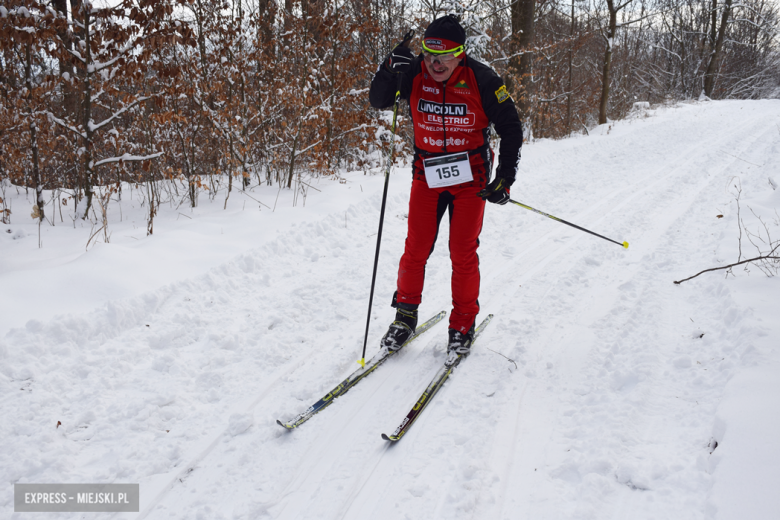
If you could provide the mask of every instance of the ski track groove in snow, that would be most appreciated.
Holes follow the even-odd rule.
[[[209,454],[214,450],[219,440],[229,435],[229,428],[215,436],[206,449],[196,457],[183,466],[183,469],[170,480],[170,481],[145,508],[137,517],[140,520],[147,517],[154,507],[164,499],[165,495],[173,489],[177,482],[181,482],[190,472],[194,471]],[[258,404],[268,397],[272,388],[278,384],[281,379],[289,375],[296,367],[297,361],[288,364],[280,369],[277,376],[270,378],[273,380],[263,390],[259,392],[252,404],[245,411],[245,413],[253,413]]]
[[[415,365],[428,350],[432,336],[445,325],[440,323],[386,362],[345,396],[338,399],[321,415],[315,416],[304,427],[318,428],[318,425],[307,425],[317,420],[340,425],[340,429],[333,429],[329,435],[319,436],[295,465],[296,470],[278,497],[269,501],[269,504],[279,504],[284,501],[290,502],[289,498],[293,493],[290,489],[307,489],[301,484],[313,480],[312,488],[333,467],[333,459],[342,459],[348,455],[333,450],[334,441],[345,431],[359,438],[363,436],[366,424],[371,422],[365,418],[372,411],[366,409],[374,407],[375,398],[380,397],[379,392],[388,381],[397,380],[407,374],[409,363]],[[367,469],[360,477],[352,479],[359,484],[359,488],[352,490],[340,506],[340,511],[335,517],[340,519],[348,513],[356,497],[380,462],[385,452],[384,447],[374,452],[368,451],[368,457],[377,462],[367,464]],[[292,513],[287,513],[289,505],[283,507],[278,513],[279,517],[292,518],[300,518],[300,505],[293,504],[291,509]],[[353,444],[341,442],[346,447]],[[319,426],[327,429],[329,425]],[[301,432],[292,431],[290,435]],[[399,399],[399,403],[408,400]]]
[[[305,436],[309,432],[322,426],[319,421],[329,422],[333,421],[348,431],[352,430],[346,427],[355,419],[360,417],[362,409],[370,402],[370,398],[361,400],[358,394],[369,391],[371,396],[378,391],[377,382],[392,379],[394,366],[403,373],[403,363],[410,363],[409,356],[419,357],[427,348],[427,342],[435,332],[431,330],[415,342],[413,348],[407,349],[395,358],[388,361],[377,374],[373,374],[344,397],[339,399],[323,414],[316,416],[300,429],[292,432],[283,431],[278,426],[273,425],[275,436],[290,437],[291,442],[295,437]],[[290,489],[310,480],[313,474],[323,475],[329,470],[328,458],[317,454],[322,451],[333,451],[328,448],[329,441],[338,436],[338,432],[317,436],[314,443],[310,444],[302,456],[298,457],[288,465],[297,469],[289,478],[277,478],[275,487],[282,489],[262,504],[261,510],[273,510],[274,514],[294,518],[297,513],[287,514],[289,497],[295,494]],[[354,360],[336,370],[327,371],[324,364],[315,363],[316,358],[330,356],[331,352],[326,350],[316,356],[312,356],[305,368],[313,369],[319,373],[321,383],[318,388],[291,408],[283,411],[285,418],[298,412],[333,386],[342,377],[337,375],[341,369],[344,376],[355,368]],[[219,461],[223,454],[220,450],[216,450],[200,462],[199,472],[189,475],[189,485],[196,485],[198,476],[204,473],[204,468],[213,463],[208,461]],[[354,428],[355,436],[362,437],[361,428]],[[372,329],[374,337],[382,332]],[[293,391],[301,392],[300,388],[292,386]],[[306,381],[306,376],[301,376],[298,381]],[[300,509],[295,504],[291,510]],[[369,349],[368,356],[373,353]],[[416,350],[413,354],[410,350]]]
[[[493,267],[490,272],[492,279],[499,281],[485,284],[490,288],[482,291],[490,295],[487,305],[483,304],[483,308],[493,309],[506,303],[512,298],[509,292],[517,293],[501,283],[506,277],[509,270],[514,269],[522,273],[520,280],[524,284],[530,283],[539,273],[548,269],[550,263],[556,261],[559,257],[573,248],[580,242],[594,240],[594,238],[556,223],[556,230],[536,239],[522,254],[518,255],[514,262],[507,260],[499,267]],[[670,168],[665,165],[650,172],[645,177],[614,191],[570,220],[576,223],[588,222],[584,225],[591,229],[598,229],[596,226],[608,216],[618,211],[640,195],[650,191],[668,181],[674,176],[687,172],[686,167],[696,160],[691,154],[700,145],[691,145],[681,155],[688,158],[681,165]],[[596,213],[599,208],[605,206],[612,207],[607,212],[594,219],[586,220],[587,214]],[[550,242],[550,238],[566,233],[570,235],[565,243]],[[633,193],[616,205],[609,204],[627,190]],[[581,259],[567,255],[567,265],[579,265]],[[737,134],[755,124],[748,122],[734,129]],[[721,143],[732,138],[730,134],[719,139]],[[473,509],[471,517],[478,519],[477,510]],[[670,170],[658,179],[658,172]],[[637,188],[647,184],[646,189],[640,192]],[[428,414],[427,419],[434,422],[433,414]],[[674,156],[670,162],[677,160],[680,156]],[[438,518],[438,513],[434,512],[432,518]],[[509,470],[510,466],[505,464],[505,470]],[[514,414],[520,414],[520,407]],[[497,477],[499,481],[503,480],[501,475]],[[524,386],[521,396],[526,391]],[[418,426],[417,431],[424,429]],[[635,244],[634,251],[639,248]],[[519,421],[515,417],[514,424]],[[706,185],[706,180],[700,187]],[[469,365],[465,364],[459,370]],[[617,247],[610,245],[613,250]],[[481,347],[484,340],[480,340]],[[415,432],[410,432],[410,437]],[[506,493],[500,496],[506,497]],[[497,508],[501,511],[501,505]]]
[[[562,247],[558,248],[558,250],[553,256],[557,256],[564,251],[564,250],[574,246],[574,243],[584,240],[593,240],[591,237],[583,236],[583,238],[579,238],[571,241],[572,243]],[[680,168],[673,168],[671,173],[670,173],[659,180],[653,183],[651,187],[654,187],[668,180],[671,176],[675,175]],[[743,130],[752,125],[752,123],[748,123],[736,128],[734,133],[738,133]],[[525,275],[523,279],[524,283],[528,281],[536,273],[532,272]],[[629,203],[631,199],[625,201],[612,211],[617,211],[620,207]],[[576,265],[578,264],[575,257],[574,259],[569,258],[569,264]],[[634,250],[640,249],[637,246],[641,244],[641,241],[635,240]],[[640,182],[629,187],[636,188],[638,184],[642,184]],[[429,414],[428,420],[434,421],[430,414]],[[705,183],[701,184],[699,187],[700,190],[706,183],[706,180]],[[549,247],[548,250],[547,258],[550,259]],[[659,232],[667,228],[661,227],[663,228],[659,228]],[[488,294],[496,294],[496,291],[491,292]],[[643,183],[647,181],[647,179],[642,179]],[[464,367],[468,367],[470,363],[464,365]],[[611,245],[607,247],[614,248],[615,246]],[[691,147],[685,152],[690,152]],[[414,432],[410,432],[410,436],[412,436]],[[685,173],[684,168],[681,173]],[[483,309],[488,306],[483,305]],[[475,514],[474,517],[481,516]],[[545,254],[540,256],[544,258]],[[623,191],[622,189],[617,191]],[[540,269],[536,269],[537,272]],[[492,308],[493,311],[496,308]],[[675,159],[678,157],[680,156],[676,156]],[[523,272],[522,268],[520,271]],[[699,190],[694,190],[697,192]],[[419,432],[419,428],[417,431]]]
[[[655,207],[651,204],[643,202],[643,205],[651,206],[646,211],[651,211],[656,208],[658,220],[654,219],[647,219],[653,222],[660,220],[661,224],[654,226],[652,231],[650,240],[639,240],[638,228],[632,226],[632,233],[635,237],[632,243],[633,251],[638,250],[646,254],[646,248],[642,247],[644,242],[652,244],[659,240],[660,236],[672,226],[679,218],[682,212],[688,210],[701,191],[706,188],[711,187],[712,179],[717,175],[708,175],[691,190],[683,193],[683,197],[688,201],[684,204],[676,207],[683,207],[674,212],[675,214],[670,217],[657,209],[659,208],[663,209],[665,194],[659,193],[656,197],[660,199]],[[758,134],[753,132],[749,133],[747,139],[741,139],[739,151],[743,151],[759,139],[764,138],[772,132],[770,128]],[[510,495],[507,493],[500,493],[501,499],[490,515],[500,518],[509,518],[514,517],[505,510],[504,501]],[[682,176],[686,173],[685,168],[674,168],[672,172],[650,186],[651,187],[658,185],[664,181],[668,181],[672,175],[677,175]],[[520,464],[513,465],[510,461],[503,464],[504,470],[498,479],[506,481],[507,473],[514,467],[520,466]],[[738,134],[752,126],[759,126],[754,122],[749,122],[735,129],[734,133],[729,133],[727,137],[731,139],[734,134]],[[731,159],[719,168],[724,171],[733,167],[737,160]],[[610,213],[617,211],[623,206],[629,203],[630,199],[623,202],[613,209]],[[613,516],[602,510],[596,517],[608,518]],[[472,518],[486,517],[487,512],[481,510],[479,514],[474,514]],[[620,513],[615,514],[614,518],[625,518],[625,511],[622,517]],[[571,265],[581,265],[581,262],[576,261],[572,261]],[[521,414],[521,410],[518,405],[515,414]],[[689,159],[684,166],[689,166],[693,159]],[[766,120],[760,125],[767,128]],[[496,455],[494,452],[492,460],[496,461]],[[720,188],[720,179],[715,187]],[[520,419],[519,415],[515,419],[516,424]],[[650,192],[649,188],[642,193]],[[628,478],[628,484],[633,485]],[[534,414],[534,417],[538,419],[538,415]],[[511,451],[514,452],[514,444]],[[504,490],[508,484],[504,484]],[[577,513],[576,517],[581,516]],[[576,300],[575,297],[570,300]],[[588,514],[583,517],[589,517]]]

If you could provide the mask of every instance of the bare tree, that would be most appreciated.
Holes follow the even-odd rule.
[[[532,68],[534,58],[533,51],[535,23],[534,23],[536,0],[519,0],[511,5],[511,29],[513,37],[513,45],[511,49],[512,57],[509,62],[509,67],[518,81],[518,85],[512,85],[513,90],[517,92],[516,103],[521,120],[526,121],[530,116],[534,82]]]
[[[610,86],[612,63],[616,34],[618,26],[617,21],[617,16],[619,12],[631,4],[635,0],[626,0],[621,3],[611,0],[606,0],[607,4],[608,19],[606,27],[602,29],[602,35],[606,43],[603,60],[601,96],[599,106],[599,116],[598,120],[599,124],[605,124],[607,121],[607,114],[610,92]]]
[[[704,86],[703,91],[706,96],[711,97],[713,92],[714,87],[726,33],[727,26],[731,12],[732,0],[724,0],[722,7],[720,24],[718,27],[717,20],[718,4],[717,0],[713,0],[711,50],[706,71],[704,75]]]

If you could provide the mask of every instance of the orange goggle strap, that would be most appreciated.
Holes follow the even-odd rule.
[[[422,42],[422,46],[425,52],[435,55],[444,55],[451,54],[456,57],[457,57],[464,52],[464,47],[462,44],[454,49],[446,50],[436,50],[428,48],[425,44],[424,39]]]

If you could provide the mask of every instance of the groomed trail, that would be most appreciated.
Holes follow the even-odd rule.
[[[776,450],[756,459],[766,464],[749,476],[731,449],[752,439],[744,436],[725,442],[737,415],[720,408],[732,380],[776,359],[769,346],[777,344],[779,328],[747,294],[780,294],[778,282],[756,271],[727,278],[716,272],[677,286],[671,282],[736,259],[738,232],[734,184],[742,188],[742,197],[780,207],[780,198],[767,179],[780,177],[780,101],[694,103],[633,114],[628,120],[597,128],[591,135],[559,141],[538,141],[525,147],[512,198],[629,245],[628,250],[511,205],[487,207],[480,247],[481,315],[495,314],[493,322],[408,434],[394,446],[379,438],[396,427],[445,358],[446,319],[321,413],[291,433],[275,423],[296,416],[355,368],[361,350],[381,194],[381,178],[347,177],[365,191],[364,199],[318,221],[278,227],[278,236],[203,274],[84,312],[18,325],[0,343],[2,411],[0,473],[4,482],[140,482],[141,513],[92,517],[138,519],[605,519],[687,519],[766,518],[778,500],[728,485],[733,479],[755,478],[757,486],[772,486]],[[395,314],[389,306],[405,235],[410,177],[406,168],[392,174],[367,358]],[[427,268],[421,319],[451,308],[446,218]],[[12,494],[4,493],[0,508],[14,519]],[[76,518],[65,514],[24,514],[24,518]],[[723,460],[737,470],[718,471]]]

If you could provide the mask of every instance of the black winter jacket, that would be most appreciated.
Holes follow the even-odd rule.
[[[500,77],[485,64],[465,56],[448,81],[440,84],[429,78],[421,55],[414,59],[408,72],[401,75],[401,98],[409,101],[415,136],[415,166],[420,158],[467,150],[488,159],[489,124],[493,124],[500,138],[499,157],[497,176],[504,179],[511,185],[515,179],[523,139],[522,128],[515,106]],[[398,75],[389,71],[383,64],[378,69],[372,81],[368,99],[374,108],[383,109],[392,107],[398,83]],[[455,117],[467,113],[468,117]],[[490,166],[486,164],[488,178]],[[478,88],[473,88],[473,81]]]

